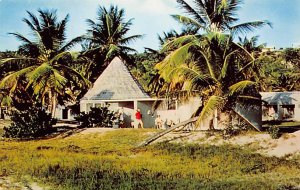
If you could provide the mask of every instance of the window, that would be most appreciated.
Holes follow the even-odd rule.
[[[287,119],[294,118],[294,115],[295,105],[282,105],[281,108],[282,106],[283,118],[283,119]]]

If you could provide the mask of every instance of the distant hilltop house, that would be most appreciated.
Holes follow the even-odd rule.
[[[276,51],[275,47],[264,47],[263,49],[262,47],[262,52],[272,52]]]
[[[300,91],[292,91],[290,92],[262,92],[260,93],[262,97],[263,104],[262,113],[262,121],[278,120],[283,121],[300,121]]]

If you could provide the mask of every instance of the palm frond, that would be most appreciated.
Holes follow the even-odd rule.
[[[26,74],[26,76],[28,79],[28,83],[26,89],[41,78],[43,78],[43,76],[48,76],[52,71],[53,67],[47,63],[43,63],[32,71]]]
[[[187,43],[169,54],[163,61],[157,64],[156,64],[155,68],[158,69],[161,76],[163,78],[167,81],[171,81],[172,76],[174,69],[175,69],[180,65],[185,63],[185,62],[189,57],[189,48],[194,44],[192,43]]]
[[[63,65],[56,65],[58,66],[54,66],[54,68],[60,69],[67,73],[68,73],[73,76],[77,77],[79,80],[80,81],[84,81],[82,82],[83,86],[84,86],[88,87],[91,86],[91,82],[88,80],[81,74],[75,70],[67,66]]]
[[[116,45],[112,44],[109,45],[109,50],[106,55],[106,60],[109,59],[115,55],[119,53],[116,52],[120,51],[120,47]]]
[[[226,75],[227,73],[228,75],[227,68],[228,70],[229,59],[231,56],[235,54],[238,50],[236,50],[231,52],[227,55],[226,56],[221,70],[221,74],[219,78],[220,79],[225,77]]]
[[[232,95],[236,93],[243,93],[243,92],[246,88],[251,86],[256,85],[256,82],[251,81],[247,80],[243,80],[243,81],[238,82],[234,84],[229,87],[229,95]]]
[[[39,21],[37,17],[32,13],[28,11],[27,12],[27,13],[29,16],[32,22],[31,22],[27,19],[25,19],[29,21],[27,22],[26,20],[25,22],[34,30],[40,31],[41,29]],[[24,20],[25,20],[24,18],[23,22]],[[30,26],[31,25],[33,26]]]
[[[199,125],[200,127],[200,123],[204,121],[206,119],[212,116],[213,112],[217,109],[219,109],[223,106],[224,102],[224,99],[222,97],[216,96],[212,95],[214,96],[210,96],[208,100],[204,104],[203,108],[196,123],[197,128]]]
[[[205,29],[205,26],[202,25],[196,21],[188,17],[181,15],[172,15],[170,16],[178,22],[184,24],[188,26],[190,25],[199,29]]]
[[[25,75],[30,72],[36,68],[35,66],[30,66],[32,67],[27,67],[18,71],[12,73],[3,78],[0,83],[0,89],[2,89],[13,88],[16,84],[17,83],[19,78]]]
[[[25,43],[32,44],[34,44],[34,42],[32,42],[24,36],[18,33],[8,33],[14,36],[19,40]]]
[[[171,50],[174,48],[177,48],[187,43],[192,42],[197,40],[197,37],[194,35],[184,35],[167,42],[167,43],[164,44],[161,50],[161,53]]]
[[[185,10],[187,14],[191,15],[194,19],[199,20],[199,22],[202,22],[200,23],[205,24],[205,22],[199,13],[189,5],[186,1],[182,0],[176,0],[177,2],[178,4],[179,2],[180,7],[184,9]],[[198,1],[196,2],[200,2],[202,1]]]
[[[30,60],[35,60],[33,58],[21,57],[16,57],[12,58],[8,58],[0,59],[0,65],[3,64],[9,63],[13,61],[17,61]]]
[[[254,31],[254,29],[260,28],[265,26],[267,25],[271,27],[272,29],[272,23],[268,21],[254,21],[252,22],[248,22],[236,25],[229,28],[233,35],[238,34],[236,33],[240,33],[245,34],[245,33]]]
[[[2,106],[8,106],[8,107],[12,106],[13,100],[9,95],[5,95],[0,98],[1,102],[0,106],[1,105]]]
[[[69,56],[73,59],[71,60],[77,59],[78,55],[79,57],[79,52],[63,51],[65,52],[62,52],[56,55],[49,61],[51,65],[55,64],[61,59],[67,56]]]
[[[62,47],[60,48],[59,52],[61,52],[66,51],[70,49],[84,40],[84,37],[83,36],[79,36],[75,38],[68,42]]]
[[[144,37],[143,35],[135,35],[127,37],[126,37],[120,40],[121,45],[122,44],[126,44],[124,45],[130,44],[130,43],[135,41]]]

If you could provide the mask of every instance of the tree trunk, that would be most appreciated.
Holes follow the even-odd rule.
[[[216,129],[218,128],[218,110],[216,109],[214,110],[213,119],[213,128]]]
[[[195,117],[190,119],[177,124],[172,127],[165,130],[161,132],[157,133],[153,136],[152,136],[141,143],[136,147],[141,147],[146,146],[152,142],[168,133],[169,133],[174,130],[180,127],[182,127],[193,122],[197,121],[198,117]]]
[[[53,119],[55,117],[56,107],[57,106],[56,95],[57,94],[53,93],[52,100],[51,112]]]

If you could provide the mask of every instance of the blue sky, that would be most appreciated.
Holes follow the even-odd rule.
[[[154,49],[158,49],[158,44],[157,35],[174,28],[178,30],[180,28],[176,22],[169,16],[173,14],[183,13],[177,6],[176,0],[0,0],[0,51],[9,50],[16,50],[20,43],[12,36],[7,34],[10,32],[18,32],[26,36],[30,35],[28,28],[21,20],[27,16],[26,10],[36,13],[38,8],[45,9],[57,9],[59,18],[63,18],[66,14],[70,14],[70,21],[67,26],[68,39],[84,34],[87,27],[85,20],[88,18],[95,21],[97,10],[99,5],[106,6],[113,4],[125,9],[126,13],[126,19],[134,18],[130,34],[145,34],[144,38],[130,45],[142,53],[144,47],[149,47]],[[300,0],[245,0],[241,8],[238,13],[241,22],[260,20],[268,20],[273,23],[273,28],[265,27],[247,35],[247,36],[260,35],[259,43],[267,43],[267,47],[277,47],[275,48],[298,46],[300,45]],[[189,2],[192,0],[186,0]]]

